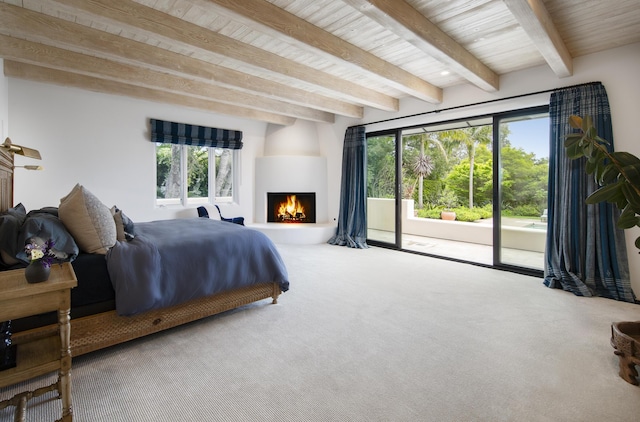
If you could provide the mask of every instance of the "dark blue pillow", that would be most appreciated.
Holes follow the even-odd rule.
[[[26,218],[26,211],[23,205],[21,203],[9,209],[0,216],[0,261],[6,266],[12,266],[20,262],[16,257],[19,248],[18,243],[18,235],[21,227]]]

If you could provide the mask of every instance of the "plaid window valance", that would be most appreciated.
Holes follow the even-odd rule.
[[[151,129],[151,141],[154,142],[209,147],[236,149],[241,149],[243,145],[241,141],[243,135],[241,131],[213,128],[181,123],[172,122],[154,119],[150,119]]]

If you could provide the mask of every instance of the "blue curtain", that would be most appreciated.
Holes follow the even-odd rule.
[[[240,149],[244,146],[241,141],[243,136],[243,132],[234,130],[222,129],[166,121],[154,119],[150,119],[151,136],[150,138],[151,142],[166,143],[206,147],[211,147],[231,149]]]
[[[585,173],[585,159],[571,160],[567,157],[564,146],[565,137],[573,130],[568,123],[570,115],[591,116],[599,136],[609,141],[613,152],[613,137],[610,111],[606,90],[600,82],[555,90],[550,98],[550,142],[548,208],[548,222],[544,284],[551,288],[561,288],[580,296],[600,296],[634,303],[635,297],[630,285],[627,253],[623,231],[615,226],[620,212],[613,204],[605,203],[586,205],[585,198],[599,187],[593,177]]]
[[[367,234],[366,213],[366,139],[364,126],[356,126],[346,129],[343,149],[342,166],[342,175],[339,216],[336,234],[327,243],[355,248],[368,248],[366,241]]]

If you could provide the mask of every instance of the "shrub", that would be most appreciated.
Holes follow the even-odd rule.
[[[542,212],[537,206],[533,205],[521,205],[514,207],[511,211],[513,216],[526,216],[539,217]]]
[[[439,208],[435,208],[427,209],[428,208],[419,209],[417,213],[417,216],[423,218],[440,219],[440,212],[442,211],[442,207],[437,207]]]
[[[491,218],[493,213],[493,208],[492,204],[488,204],[481,207],[477,207],[473,210],[479,213],[481,217],[479,218],[484,219]]]
[[[481,219],[481,212],[476,212],[475,208],[471,209],[464,207],[460,207],[453,210],[456,212],[456,220],[461,221],[472,222]]]

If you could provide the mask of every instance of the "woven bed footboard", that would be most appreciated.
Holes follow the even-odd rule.
[[[272,303],[277,303],[277,299],[281,291],[278,283],[264,283],[221,293],[213,296],[197,299],[167,308],[155,310],[132,316],[119,316],[115,310],[71,320],[71,356],[77,356],[131,340],[220,313],[267,298],[272,298]],[[57,325],[52,325],[14,334],[16,345],[22,340],[43,336],[57,329]]]

